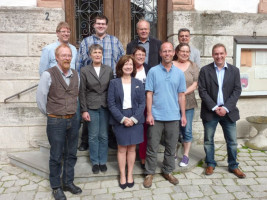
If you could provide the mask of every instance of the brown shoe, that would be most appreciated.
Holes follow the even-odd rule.
[[[179,182],[177,178],[175,178],[171,173],[169,174],[163,174],[163,177],[169,181],[171,183],[175,185],[177,185]]]
[[[238,168],[234,169],[230,170],[229,168],[229,172],[233,173],[235,175],[239,178],[244,178],[247,176]]]
[[[146,188],[150,188],[152,185],[153,175],[146,175],[145,179],[143,183],[143,186]]]
[[[210,166],[208,166],[205,170],[205,174],[208,175],[212,175],[213,173],[214,167]]]

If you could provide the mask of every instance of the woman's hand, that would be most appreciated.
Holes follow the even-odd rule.
[[[134,125],[134,123],[130,118],[126,117],[124,121],[123,120],[123,124],[127,127],[130,127]]]
[[[91,121],[90,116],[88,112],[83,112],[82,117],[85,121]]]

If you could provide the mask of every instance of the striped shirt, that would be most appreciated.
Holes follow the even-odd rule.
[[[116,64],[119,60],[121,56],[125,54],[123,47],[120,41],[114,36],[106,34],[104,38],[103,39],[99,39],[96,35],[94,35],[87,37],[81,42],[76,62],[76,69],[80,74],[80,69],[85,66],[89,65],[92,61],[90,57],[89,56],[89,47],[93,44],[98,44],[102,46],[103,48],[103,58],[102,63],[111,67],[112,67],[114,76],[116,73]]]

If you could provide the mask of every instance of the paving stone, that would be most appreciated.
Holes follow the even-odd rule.
[[[1,194],[0,196],[0,200],[14,200],[17,194],[15,193],[10,193],[8,194]]]
[[[51,192],[51,188],[50,187],[46,187],[40,186],[38,188],[38,192],[47,192],[47,191]]]
[[[96,195],[94,199],[97,200],[109,200],[113,199],[113,196],[110,194],[98,194],[100,195]],[[87,197],[84,199],[86,200],[89,198]]]
[[[26,191],[35,190],[39,187],[38,186],[37,184],[31,184],[29,185],[23,186],[21,189],[21,191]]]
[[[187,172],[186,174],[185,172],[185,177],[188,179],[195,179],[200,178],[198,179],[203,178],[201,176],[191,172]]]
[[[253,172],[246,172],[245,175],[246,173],[246,178],[253,178],[257,177],[255,173]]]
[[[15,186],[23,186],[29,184],[30,181],[27,179],[19,179],[21,180],[17,180],[15,183]]]
[[[72,200],[80,200],[80,197],[70,197],[67,199]]]
[[[252,155],[250,153],[240,152],[239,154],[238,152],[238,157],[250,157]]]
[[[219,194],[210,196],[212,198],[210,199],[217,200],[227,200],[225,199],[229,200],[234,199],[236,198],[231,194]]]
[[[258,164],[254,161],[244,161],[248,164],[246,165],[252,166],[256,166]]]
[[[30,176],[29,179],[29,180],[35,182],[33,183],[38,183],[44,179],[44,178],[41,177],[36,175],[32,175],[34,176]]]
[[[180,187],[183,188],[181,189],[185,192],[190,192],[199,191],[200,190],[199,186],[185,185]]]
[[[183,179],[185,179],[186,178],[184,174],[185,173],[181,173],[179,174],[174,174],[174,175],[178,180]]]
[[[156,187],[164,188],[165,187],[171,187],[174,185],[172,184],[168,181],[159,181],[161,182],[157,182],[155,183]]]
[[[259,177],[264,178],[262,177],[266,178],[267,176],[267,172],[255,172],[255,174]]]
[[[99,181],[95,182],[93,182],[87,183],[85,184],[84,189],[99,189],[101,184],[101,182]]]
[[[1,181],[5,181],[18,180],[18,177],[14,175],[9,175],[11,176],[6,176],[1,179]]]
[[[214,172],[216,173],[214,173],[211,175],[205,175],[203,176],[209,179],[218,179],[223,178],[223,175],[220,173]]]
[[[42,180],[41,183],[40,181],[38,185],[45,187],[50,187],[50,183],[49,180]]]
[[[244,166],[240,167],[242,171],[247,172],[254,172],[255,170],[255,168],[251,166]]]
[[[266,161],[266,156],[264,157],[252,157],[252,160],[257,161]]]
[[[255,162],[258,163],[256,164],[263,166],[267,166],[267,161],[260,160]]]
[[[122,192],[120,193],[116,193],[115,195],[115,199],[125,199],[128,198],[126,199],[133,197],[133,194],[130,192]]]
[[[108,189],[108,193],[112,194],[117,193],[125,191],[123,190],[118,186],[115,187],[110,187],[106,189]]]
[[[51,191],[49,192],[37,192],[35,198],[35,200],[41,200],[47,198],[52,198],[52,194]]]
[[[27,200],[34,199],[35,192],[19,192],[16,197],[15,199],[18,200]]]
[[[204,168],[200,167],[196,167],[190,172],[197,174],[198,175],[202,175],[204,171]]]
[[[6,188],[4,192],[5,193],[15,193],[20,191],[21,187],[19,186],[15,186],[7,188]]]
[[[113,187],[117,185],[118,185],[118,180],[106,180],[101,182],[101,187],[104,188]]]
[[[256,181],[260,183],[258,184],[266,184],[267,186],[267,178],[255,178]]]
[[[212,179],[212,181],[214,184],[215,185],[223,185],[222,181],[220,180],[222,179]]]
[[[244,185],[238,186],[240,185],[230,185],[232,186],[227,186],[225,187],[228,191],[232,193],[233,192],[250,192],[251,190],[248,186]]]
[[[221,194],[228,193],[228,191],[222,186],[211,186],[215,191],[217,194]]]
[[[159,188],[153,189],[152,193],[153,191],[153,194],[163,194],[172,193],[173,191],[171,187],[166,187],[168,188]]]
[[[188,197],[186,193],[175,193],[177,194],[173,194],[171,195],[172,199],[176,200],[180,199],[178,200],[188,199]]]
[[[171,200],[171,197],[167,194],[163,194],[159,195],[153,195],[153,200]]]
[[[256,152],[254,153],[255,152],[251,153],[251,156],[254,157],[258,157],[267,156],[267,154],[262,152]],[[265,157],[265,159],[266,159],[266,158]]]
[[[232,179],[223,179],[221,180],[223,184],[224,185],[236,185],[235,181]]]
[[[96,199],[92,196],[88,196],[84,197],[81,197],[82,200],[94,200]],[[112,198],[113,197],[109,198],[112,199]]]
[[[2,194],[4,190],[4,188],[2,187],[0,187],[0,194]]]
[[[191,182],[193,181],[186,179],[179,179],[179,185],[188,185],[193,184]]]
[[[193,179],[192,181],[192,185],[208,185],[212,184],[212,180],[210,179]]]
[[[248,186],[252,189],[252,191],[264,192],[267,191],[267,185],[252,185]]]
[[[244,179],[238,179],[236,180],[238,185],[254,185],[258,183],[252,178],[246,178]]]
[[[217,167],[228,167],[228,162],[225,160],[217,160]]]
[[[93,189],[92,191],[92,195],[95,195],[107,193],[107,189],[105,188],[101,189]]]
[[[250,193],[253,198],[256,198],[267,199],[267,192],[261,192],[251,191]]]
[[[178,193],[182,193],[183,192],[181,187],[178,185],[177,185],[173,186],[173,188],[174,192]]]
[[[7,172],[1,171],[0,174],[0,179],[1,181],[2,177],[6,176],[10,176],[9,175]]]
[[[253,158],[249,157],[238,157],[237,160],[240,161],[249,161],[253,160]]]
[[[219,151],[215,151],[216,156],[217,155],[226,156],[227,154],[227,152],[222,150],[217,150]]]
[[[135,183],[140,184],[138,183],[143,183],[144,179],[145,178],[138,177],[136,178],[134,178]]]
[[[33,176],[33,174],[27,171],[24,171],[16,176],[20,177],[19,178],[23,179],[24,178],[28,178],[32,176]]]
[[[20,168],[14,167],[10,165],[6,165],[8,166],[5,166],[1,169],[4,171],[10,174],[15,175],[19,174],[23,172],[24,172],[24,170]]]
[[[140,200],[153,200],[153,198],[151,197],[145,196],[147,197],[141,197]]]
[[[200,185],[200,187],[199,185],[200,189],[204,195],[214,195],[215,194],[211,186],[209,185]]]
[[[205,195],[200,191],[197,190],[195,191],[186,192],[189,198],[193,198],[202,197]]]
[[[12,187],[14,185],[15,181],[8,181],[4,182],[4,183],[2,187],[7,188]]]
[[[142,197],[151,196],[152,195],[152,191],[148,189],[145,190],[133,191],[133,196],[136,197]]]
[[[217,155],[215,155],[215,160],[218,161],[223,161],[225,158],[225,156]]]
[[[233,193],[236,198],[239,199],[244,199],[251,198],[251,195],[245,192],[237,192]]]
[[[87,190],[83,189],[81,194],[79,195],[82,196],[91,196],[91,191],[93,190]]]
[[[266,166],[254,166],[255,170],[261,172],[266,172],[267,168]]]

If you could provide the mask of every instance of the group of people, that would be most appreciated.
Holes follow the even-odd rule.
[[[227,54],[225,46],[219,43],[213,46],[212,55],[214,62],[200,69],[200,52],[190,44],[190,29],[183,28],[179,30],[178,35],[179,45],[174,49],[173,44],[169,42],[162,42],[150,36],[150,23],[142,18],[137,24],[137,31],[138,37],[127,45],[126,56],[120,41],[114,36],[107,34],[108,20],[105,16],[96,16],[93,26],[96,33],[82,40],[78,53],[74,46],[69,43],[71,31],[69,25],[65,22],[60,22],[56,30],[58,41],[45,47],[42,52],[40,63],[40,80],[37,92],[37,104],[41,112],[47,116],[47,134],[50,145],[49,177],[52,193],[55,199],[67,199],[63,191],[68,191],[74,194],[79,194],[83,191],[73,183],[74,177],[74,169],[77,159],[78,138],[81,121],[83,121],[83,127],[80,150],[86,150],[89,146],[89,153],[93,173],[106,172],[107,168],[108,148],[109,138],[115,135],[118,150],[117,157],[120,174],[119,187],[123,189],[134,186],[133,170],[136,157],[136,145],[139,145],[139,154],[145,177],[143,184],[145,188],[151,187],[157,164],[157,155],[159,144],[163,141],[165,148],[162,169],[163,177],[173,184],[178,184],[178,179],[171,174],[175,168],[175,155],[178,138],[181,133],[184,152],[179,167],[186,167],[189,162],[189,154],[192,141],[192,125],[194,114],[194,109],[198,106],[194,92],[197,88],[202,101],[201,108],[201,116],[204,128],[204,147],[206,154],[206,164],[205,175],[211,175],[216,166],[214,158],[214,136],[218,122],[222,126],[227,146],[229,170],[241,179],[246,175],[239,169],[237,161],[236,122],[239,118],[239,113],[236,104],[241,93],[239,69],[225,62]]]

